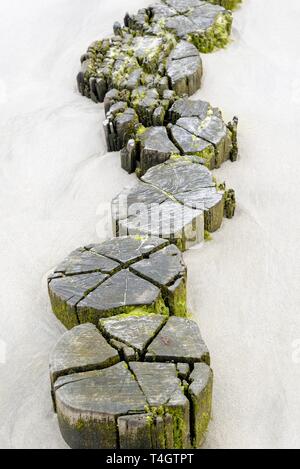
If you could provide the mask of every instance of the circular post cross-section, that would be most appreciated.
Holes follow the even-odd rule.
[[[48,287],[53,311],[60,321],[69,329],[79,324],[89,322],[97,325],[100,319],[123,313],[129,313],[133,316],[150,313],[182,316],[186,316],[186,285],[187,271],[180,252],[176,246],[170,245],[165,239],[135,236],[115,238],[100,244],[92,245],[80,248],[70,254],[55,270],[48,280]]]
[[[150,449],[154,448],[167,449],[182,449],[201,446],[210,419],[213,375],[209,365],[209,354],[196,323],[183,318],[152,314],[136,317],[125,314],[100,320],[98,330],[94,324],[84,324],[76,327],[64,334],[53,351],[50,360],[50,370],[53,400],[63,438],[71,448],[106,449]]]
[[[147,106],[156,109],[155,118],[161,119],[169,98],[168,94],[163,96],[164,91],[173,90],[179,96],[186,94],[191,95],[197,91],[201,85],[202,71],[202,62],[198,51],[205,53],[224,46],[228,43],[232,26],[232,13],[222,6],[213,4],[200,0],[163,0],[165,2],[141,9],[135,14],[126,14],[123,27],[120,23],[113,24],[114,35],[101,40],[95,41],[81,58],[82,67],[77,77],[79,92],[97,102],[103,102],[106,93],[113,88],[130,92],[138,90],[137,108],[141,104],[146,113],[143,117],[147,120]],[[144,94],[153,89],[158,92],[156,96]],[[161,103],[157,106],[156,99],[160,93]],[[143,86],[142,97],[139,87]],[[156,124],[149,121],[146,125]],[[233,2],[237,0],[226,0]]]
[[[218,168],[229,159],[234,162],[237,158],[238,152],[237,129],[239,120],[235,117],[230,123],[225,124],[221,110],[213,107],[208,102],[200,100],[194,101],[187,98],[175,99],[170,105],[169,109],[164,118],[164,123],[158,123],[153,126],[147,127],[137,124],[139,117],[121,102],[121,93],[111,91],[106,103],[107,113],[108,118],[103,126],[110,128],[110,132],[106,134],[107,144],[111,146],[112,139],[118,143],[121,150],[121,167],[129,173],[136,171],[138,176],[142,176],[152,167],[166,161],[174,154],[191,155],[198,157],[198,161],[210,169]],[[131,123],[131,133],[127,132],[129,119]],[[150,112],[152,108],[147,108]]]
[[[235,194],[233,190],[226,190],[225,185],[218,185],[210,172],[199,160],[197,156],[186,156],[175,155],[165,163],[150,168],[147,172],[135,186],[124,190],[112,201],[112,216],[114,233],[119,236],[126,235],[159,236],[175,244],[183,251],[203,240],[205,230],[211,233],[219,229],[222,223],[223,217],[231,218],[234,214],[235,206]]]
[[[146,9],[140,9],[136,15],[130,15],[126,18],[126,22],[130,28],[146,34],[157,34],[168,31],[175,35],[176,39],[184,39],[194,44],[198,50],[204,53],[212,52],[214,49],[224,47],[228,42],[230,36],[233,18],[231,11],[227,10],[221,5],[224,0],[220,0],[210,3],[206,1],[198,0],[162,0],[162,4],[156,4]]]

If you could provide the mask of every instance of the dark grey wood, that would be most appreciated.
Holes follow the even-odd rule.
[[[150,258],[142,260],[134,264],[131,268],[132,271],[138,275],[153,282],[158,286],[167,286],[173,284],[178,277],[186,277],[187,271],[185,264],[183,262],[182,256],[179,250],[174,245],[170,245],[158,252],[150,255]]]
[[[141,174],[145,174],[146,171],[153,166],[164,162],[169,159],[172,154],[178,152],[178,148],[173,144],[169,138],[165,127],[151,127],[146,129],[144,133],[140,135],[140,142],[141,147],[140,156],[140,166]]]
[[[201,81],[203,73],[202,62],[200,55],[196,47],[185,41],[180,41],[178,45],[172,51],[168,59],[167,66],[167,75],[173,89],[179,97],[186,95],[190,96],[196,92],[201,86]]]
[[[169,318],[155,315],[141,315],[131,316],[127,314],[101,321],[101,332],[92,324],[81,325],[64,334],[52,354],[50,362],[50,371],[53,398],[62,435],[71,448],[102,449],[132,449],[136,448],[147,449],[186,449],[203,441],[210,416],[212,385],[212,373],[209,367],[202,362],[197,362],[204,357],[194,351],[205,349],[197,325],[190,320],[174,322],[174,317]],[[182,343],[178,351],[186,353],[186,358],[177,362],[177,357],[173,356],[170,361],[157,356],[154,362],[147,361],[147,351],[152,350],[164,329],[163,346],[176,347],[175,338]],[[190,340],[200,340],[199,344],[191,349]],[[193,371],[190,376],[189,362],[193,364]],[[170,334],[174,340],[170,344]]]
[[[92,376],[88,376],[83,379],[80,375],[76,381],[76,376],[69,382],[60,387],[56,392],[56,405],[59,424],[63,436],[71,448],[80,449],[84,448],[95,449],[112,449],[118,447],[118,431],[115,418],[130,412],[144,412],[147,402],[135,379],[128,369],[124,361],[107,369],[99,371]]]
[[[190,400],[192,404],[193,412],[193,431],[194,439],[193,443],[195,447],[200,447],[203,443],[210,419],[211,419],[212,398],[213,376],[213,372],[205,363],[196,363],[190,377],[191,383],[188,390]]]
[[[131,315],[130,314],[124,317],[122,315],[107,319],[100,320],[99,326],[105,335],[111,339],[114,339],[125,344],[141,353],[145,352],[148,345],[167,321],[167,317],[165,316],[153,314],[144,315]]]
[[[159,288],[141,278],[127,270],[122,270],[109,278],[96,289],[94,290],[77,304],[77,313],[81,323],[90,322],[97,324],[100,318],[113,316],[117,314],[130,312],[130,308],[133,309],[137,307],[148,308],[153,311],[159,308],[161,297],[161,292]]]
[[[179,317],[171,317],[167,323],[147,349],[147,353],[145,357],[146,361],[173,361],[176,363],[186,363],[205,362],[209,364],[209,353],[207,348],[201,337],[198,326],[195,322]]]
[[[59,377],[64,375],[97,369],[105,368],[117,363],[120,359],[118,352],[110,345],[95,326],[91,324],[84,324],[76,327],[64,334],[58,342],[50,357],[50,372],[51,382],[54,383]]]
[[[168,244],[168,241],[155,237],[121,237],[119,238],[114,238],[106,241],[100,244],[90,245],[91,250],[99,254],[110,258],[126,266],[143,258],[143,257],[164,247]]]

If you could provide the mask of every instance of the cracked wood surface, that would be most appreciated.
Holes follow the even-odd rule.
[[[121,150],[121,165],[127,172],[135,172],[141,178],[135,187],[123,191],[112,203],[113,228],[118,237],[99,245],[91,245],[74,251],[57,268],[48,280],[49,293],[54,313],[71,331],[64,335],[51,356],[50,369],[54,407],[57,412],[62,435],[72,448],[187,448],[201,445],[210,419],[212,390],[212,372],[209,367],[210,356],[196,323],[186,319],[186,288],[187,272],[180,252],[201,241],[205,230],[212,232],[221,226],[223,216],[233,217],[235,208],[235,192],[215,182],[208,170],[220,167],[224,161],[237,159],[237,117],[226,125],[220,110],[203,101],[193,101],[186,98],[200,89],[203,70],[200,52],[206,53],[228,44],[232,23],[232,14],[228,9],[238,6],[239,0],[163,0],[162,4],[139,10],[136,15],[126,14],[123,27],[118,23],[114,23],[114,36],[93,43],[81,58],[82,68],[77,78],[79,92],[97,102],[104,102],[105,114],[104,130],[109,152]],[[142,204],[144,208],[143,219],[138,218]],[[153,213],[154,203],[158,209]]]
[[[92,324],[80,325],[65,333],[52,353],[50,361],[50,373],[54,408],[57,413],[60,427],[63,436],[71,448],[92,448],[96,449],[115,448],[190,448],[204,436],[209,420],[211,405],[211,374],[206,353],[195,353],[195,338],[205,350],[197,324],[189,320],[174,321],[175,317],[168,318],[156,315],[133,316],[119,315],[118,317],[101,320],[98,329]],[[170,358],[157,356],[154,362],[144,361],[151,350],[155,349],[157,339],[161,344],[161,337]],[[137,353],[131,356],[125,356],[117,344],[124,343],[128,349],[135,349]],[[184,346],[174,349],[184,335]],[[171,340],[170,334],[179,337],[178,342]]]
[[[131,237],[115,238],[98,245],[91,245],[84,248],[80,248],[70,254],[57,268],[49,278],[48,288],[53,311],[66,327],[70,328],[81,323],[91,322],[97,326],[99,319],[125,313],[135,313],[146,312],[166,315],[171,314],[178,314],[182,316],[186,315],[186,269],[180,251],[174,246],[169,246],[166,240],[159,238],[146,238],[139,237]],[[101,270],[111,273],[104,274]]]

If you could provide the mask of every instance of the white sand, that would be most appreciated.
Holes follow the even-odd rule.
[[[292,347],[300,343],[299,286],[299,219],[297,215],[299,192],[299,162],[298,147],[300,123],[299,33],[300,9],[298,0],[245,0],[243,8],[235,14],[233,42],[228,49],[204,57],[205,77],[199,96],[222,108],[228,121],[236,113],[240,118],[240,160],[234,164],[229,163],[216,173],[236,189],[239,203],[236,219],[226,222],[210,243],[185,255],[189,270],[189,303],[210,349],[215,377],[214,416],[206,443],[208,448],[219,447],[300,447],[300,354]],[[121,20],[126,10],[133,11],[151,1],[133,0],[11,0],[0,4],[1,73],[0,78],[0,187],[1,229],[0,362],[4,360],[4,341],[6,345],[6,363],[0,365],[0,448],[65,448],[51,406],[48,378],[48,354],[63,330],[50,311],[46,288],[46,275],[73,247],[99,240],[98,235],[109,236],[105,212],[112,197],[135,178],[121,171],[118,154],[106,154],[101,124],[103,119],[102,106],[97,106],[76,94],[75,79],[80,55],[94,39],[109,34],[115,20]]]

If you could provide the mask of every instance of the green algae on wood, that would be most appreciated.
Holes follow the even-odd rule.
[[[228,194],[224,192],[223,188],[219,188],[209,170],[199,160],[197,155],[188,155],[182,156],[172,154],[170,159],[164,163],[150,168],[135,186],[121,192],[112,202],[112,215],[114,231],[117,235],[137,234],[152,236],[159,236],[167,239],[183,251],[204,240],[204,231],[214,232],[221,227],[224,216],[234,215],[234,210],[230,210],[234,203],[232,191]]]
[[[209,169],[219,168],[226,160],[236,161],[238,153],[237,131],[238,121],[236,117],[226,125],[223,119],[221,111],[217,108],[213,108],[209,103],[200,100],[194,101],[186,98],[176,99],[169,106],[168,112],[164,112],[164,120],[154,125],[150,123],[148,128],[140,124],[136,126],[134,135],[124,145],[121,152],[121,167],[130,173],[138,170],[140,177],[150,168],[163,162],[176,155],[180,154],[184,157],[189,156],[198,157],[198,161]],[[147,112],[151,110],[151,109],[147,106]]]
[[[208,426],[211,418],[212,398],[213,376],[212,370],[204,363],[196,363],[193,371],[190,377],[191,384],[188,389],[188,393],[191,401],[192,409],[192,419],[193,445],[198,449],[203,443]]]
[[[169,360],[144,361],[148,348],[164,333],[164,344],[170,332],[180,338],[182,334],[189,337],[188,327],[189,321],[182,322],[156,315],[142,316],[138,314],[131,317],[127,315],[101,320],[100,331],[92,324],[80,325],[63,335],[52,355],[50,363],[53,399],[62,435],[66,442],[71,448],[102,449],[129,449],[133,448],[150,449],[187,449],[203,440],[210,414],[211,390],[212,375],[208,366],[198,360],[208,361],[206,355],[190,353],[189,347],[183,346],[177,366],[175,356]],[[136,349],[140,353],[127,358],[116,350],[116,342],[119,347],[122,343],[130,350]],[[195,323],[191,323],[191,343],[201,339]],[[186,354],[186,360],[190,365],[184,362],[182,354]],[[194,370],[190,376],[190,366]]]
[[[120,235],[123,229],[130,230],[143,244],[145,235],[165,236],[174,245],[158,244],[120,261],[127,248],[115,257],[117,241],[107,245],[105,254],[95,245],[80,249],[64,261],[49,279],[49,293],[54,313],[69,329],[87,320],[93,323],[75,327],[57,348],[51,369],[52,393],[62,434],[72,448],[169,448],[182,449],[201,446],[211,415],[212,383],[213,376],[209,366],[209,354],[195,323],[181,318],[186,315],[186,268],[168,262],[168,257],[162,255],[164,250],[182,262],[177,248],[183,251],[219,228],[223,217],[232,218],[236,209],[235,191],[217,185],[211,178],[208,186],[197,186],[187,191],[183,184],[173,187],[143,177],[149,168],[159,164],[161,173],[170,163],[179,181],[186,168],[182,163],[215,169],[228,159],[235,161],[238,155],[237,134],[237,118],[225,125],[220,111],[207,103],[183,104],[178,98],[193,94],[201,86],[202,62],[198,50],[206,53],[227,45],[231,33],[232,15],[228,10],[236,7],[241,0],[163,0],[163,4],[143,8],[135,15],[126,14],[123,27],[118,23],[113,24],[114,36],[92,44],[81,59],[82,69],[77,78],[79,91],[96,102],[104,102],[106,117],[104,129],[109,151],[121,151],[122,168],[141,177],[139,187],[126,194],[133,202],[147,198],[147,211],[153,200],[160,201],[160,212],[154,221],[164,224],[170,214],[175,220],[175,227],[155,230],[146,223],[139,226],[131,217],[128,224],[121,207],[112,213],[116,234]],[[164,136],[155,147],[155,136],[164,129]],[[181,115],[188,109],[199,109],[197,114]],[[183,215],[184,223],[177,222]]]
[[[77,250],[66,258],[49,278],[49,294],[53,311],[61,322],[69,329],[81,323],[91,323],[98,325],[99,319],[128,313],[132,316],[139,314],[159,314],[163,315],[176,314],[184,317],[186,310],[186,269],[180,251],[174,246],[168,246],[168,240],[154,237],[131,236],[112,239],[101,244],[93,244]],[[101,273],[100,268],[111,273]],[[82,271],[90,271],[82,275]]]
[[[235,10],[242,2],[242,0],[206,0],[208,1],[213,4],[214,4],[222,6],[228,10]]]
[[[116,417],[126,414],[130,411],[143,412],[146,402],[145,398],[136,381],[124,363],[120,363],[109,368],[101,370],[92,376],[75,378],[70,383],[66,383],[56,391],[55,395],[57,412],[60,428],[63,436],[71,448],[109,449],[118,448]]]

